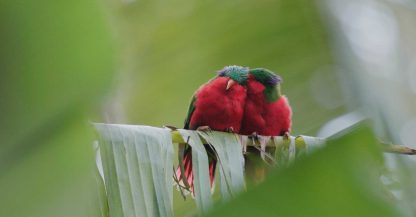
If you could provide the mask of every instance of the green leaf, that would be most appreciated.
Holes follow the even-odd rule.
[[[227,204],[219,207],[208,216],[279,216],[308,217],[315,216],[324,217],[343,216],[347,217],[354,216],[399,216],[390,203],[386,202],[387,195],[379,180],[379,171],[382,157],[371,131],[365,128],[333,141],[329,141],[327,146],[300,160],[286,169],[276,171],[262,184]]]
[[[103,164],[104,174],[109,204],[109,210],[110,216],[115,216],[119,217],[128,216],[173,216],[172,198],[173,152],[172,138],[169,130],[165,129],[143,126],[118,125],[102,124],[94,124],[100,135],[100,141],[101,157]]]
[[[220,176],[220,184],[221,194],[223,199],[227,200],[238,195],[242,191],[245,189],[244,176],[244,157],[243,157],[241,144],[237,136],[229,133],[212,131],[210,132],[198,132],[206,141],[214,147],[218,156],[218,168]]]
[[[0,135],[2,142],[0,149],[0,159],[2,159],[17,148],[25,148],[34,143],[24,141],[30,137],[37,136],[40,131],[50,131],[54,124],[61,124],[63,119],[76,111],[84,112],[103,94],[110,84],[114,70],[112,40],[102,7],[98,2],[77,0],[69,2],[58,2],[50,0],[40,1],[1,1],[0,6],[0,27],[8,30],[0,33],[0,64],[1,68],[0,91],[0,121]]]
[[[96,169],[95,177],[94,175],[96,185],[95,186],[95,198],[93,198],[93,201],[99,204],[95,205],[99,208],[99,214],[96,216],[101,217],[108,217],[108,204],[107,197],[105,189],[105,186],[103,181],[103,177],[101,177],[100,173],[97,167]],[[99,150],[98,147],[97,145],[97,150]]]
[[[93,155],[90,143],[93,139],[93,134],[89,126],[83,123],[84,118],[79,118],[69,122],[64,122],[60,128],[50,136],[41,140],[42,146],[26,150],[20,154],[25,157],[14,156],[17,158],[13,165],[8,165],[7,170],[3,170],[0,176],[0,190],[3,196],[0,199],[0,216],[17,217],[25,216],[42,217],[47,217],[60,216],[64,217],[83,216],[97,216],[99,211],[93,199],[95,199],[94,190],[96,188],[92,173],[94,166],[92,159]]]
[[[69,2],[60,2],[51,0],[35,1],[17,1],[0,1],[0,27],[3,31],[0,35],[0,143],[0,190],[3,196],[0,200],[0,216],[16,217],[25,216],[39,217],[62,216],[94,216],[100,213],[94,199],[95,182],[91,175],[93,170],[93,156],[91,145],[93,134],[87,124],[87,114],[109,86],[114,70],[111,34],[100,2],[76,0]]]
[[[193,131],[178,129],[178,130],[183,137],[184,141],[188,141],[188,143],[192,148],[192,167],[194,179],[193,184],[194,182],[195,199],[197,207],[202,213],[207,213],[212,207],[213,203],[211,195],[210,187],[209,174],[208,157],[204,146],[201,141],[198,132]]]

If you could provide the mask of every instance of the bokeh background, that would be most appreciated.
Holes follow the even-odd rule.
[[[283,77],[283,91],[289,98],[294,110],[294,133],[313,133],[332,116],[344,112],[342,96],[336,77],[331,67],[333,61],[329,45],[329,37],[325,29],[314,1],[234,1],[225,3],[218,1],[207,2],[189,1],[155,3],[138,1],[115,3],[111,8],[113,23],[122,44],[121,68],[118,77],[118,91],[110,103],[113,107],[108,110],[109,118],[117,118],[113,121],[145,124],[159,126],[170,124],[181,127],[191,95],[202,84],[216,75],[217,71],[228,65],[237,65],[268,68]]]
[[[335,146],[307,158],[290,168],[273,173],[265,184],[249,189],[248,193],[226,205],[219,205],[214,216],[252,216],[248,210],[238,209],[243,206],[264,216],[278,214],[285,216],[415,216],[416,189],[412,185],[416,179],[414,157],[382,155],[376,145],[378,139],[389,142],[416,147],[416,55],[415,2],[411,0],[357,0],[351,1],[333,0],[187,1],[105,0],[60,2],[49,0],[37,1],[0,1],[0,138],[0,216],[100,216],[101,190],[95,182],[93,141],[94,134],[89,122],[125,123],[158,126],[167,125],[182,126],[191,95],[202,84],[215,75],[216,71],[227,65],[237,65],[268,68],[283,77],[282,89],[293,107],[293,135],[327,136],[330,132],[347,127],[357,119],[370,118],[368,124],[345,138],[337,139]],[[175,194],[175,216],[193,216],[195,212],[192,200],[183,201]]]

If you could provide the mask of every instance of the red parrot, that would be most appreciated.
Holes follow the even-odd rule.
[[[189,129],[193,130],[200,129],[210,129],[218,131],[231,131],[235,133],[239,133],[244,112],[244,108],[246,97],[246,83],[249,69],[245,67],[235,66],[228,66],[218,72],[218,76],[212,79],[198,89],[192,97],[184,127],[184,129]],[[177,180],[186,182],[193,193],[193,181],[192,164],[191,147],[186,145],[183,152],[183,156],[180,157],[183,163],[183,168],[179,167],[176,172]],[[209,160],[210,183],[212,187],[215,178],[216,156],[214,152],[210,147],[206,146]]]
[[[279,136],[286,135],[290,132],[291,124],[291,115],[292,113],[291,108],[286,97],[281,94],[280,87],[281,78],[267,69],[258,68],[249,70],[249,74],[246,85],[247,89],[247,96],[245,104],[244,113],[240,133],[244,135],[249,135],[256,134],[266,136]]]
[[[265,69],[250,69],[246,86],[247,90],[247,94],[244,112],[240,134],[247,135],[280,136],[288,136],[291,128],[291,108],[286,97],[281,94],[280,89],[281,78],[270,71]],[[256,183],[263,181],[267,170],[262,161],[259,161],[258,156],[259,151],[255,148],[249,147],[245,156],[245,169],[247,180],[255,181],[253,182]],[[261,147],[265,147],[266,140],[258,138],[261,145]],[[266,150],[262,148],[260,154],[263,159]],[[256,153],[253,155],[249,154],[251,153]]]

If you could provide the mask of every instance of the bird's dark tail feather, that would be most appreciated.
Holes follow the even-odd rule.
[[[191,147],[187,146],[185,149],[182,160],[183,169],[184,175],[182,175],[182,173],[181,164],[176,170],[176,176],[180,185],[184,186],[189,189],[193,195],[194,193],[194,177],[192,169],[192,154]],[[208,154],[209,164],[209,176],[211,189],[213,187],[215,180],[216,164],[217,162],[215,158],[211,157],[212,156],[211,152],[213,152],[213,150],[209,148],[207,150]]]

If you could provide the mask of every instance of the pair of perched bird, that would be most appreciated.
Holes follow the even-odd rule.
[[[201,86],[195,93],[192,98],[189,108],[184,128],[194,130],[204,130],[209,129],[219,131],[225,131],[245,135],[281,136],[286,135],[290,132],[291,122],[291,108],[286,97],[281,94],[280,87],[281,78],[269,70],[261,68],[249,69],[248,67],[234,66],[228,66],[217,72],[217,76]],[[193,189],[192,159],[190,146],[186,146],[182,156],[183,168],[178,168],[176,174],[179,180],[185,182]],[[216,159],[212,149],[207,148],[209,159],[209,168],[211,185],[213,184],[215,175]]]

